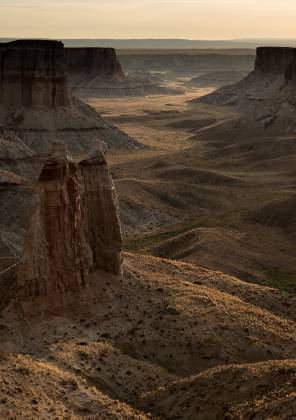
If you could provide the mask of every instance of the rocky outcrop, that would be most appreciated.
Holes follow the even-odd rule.
[[[239,111],[243,113],[243,118],[239,120],[238,125],[243,126],[248,130],[251,129],[282,133],[295,133],[296,129],[295,113],[296,111],[296,92],[295,88],[296,78],[296,49],[292,48],[258,48],[256,62],[254,71],[240,82],[231,86],[224,87],[210,94],[193,101],[191,103],[204,103],[218,105],[229,105],[237,107]]]
[[[92,255],[93,267],[116,274],[121,274],[121,256],[122,238],[118,222],[119,214],[117,199],[114,184],[109,172],[107,164],[104,157],[100,151],[95,151],[85,159],[80,161],[78,167],[78,177],[80,190],[82,218],[84,223],[84,229],[86,240],[90,247]]]
[[[66,70],[63,43],[55,41],[29,41],[16,41],[9,43],[0,45],[0,103],[6,106],[41,107],[51,108],[70,105],[71,99],[66,78]]]
[[[296,58],[296,49],[292,48],[276,47],[258,47],[256,53],[255,72],[261,72],[266,74],[271,73],[284,75],[286,71],[291,64]]]
[[[132,78],[126,76],[120,63],[117,57],[116,51],[112,48],[66,48],[66,58],[68,70],[68,77],[71,88],[76,95],[80,97],[117,97],[140,96],[166,94],[178,94],[183,93],[175,89],[169,89],[147,78]]]
[[[280,94],[283,88],[284,88],[295,79],[296,69],[296,49],[292,48],[272,47],[259,47],[256,52],[255,68],[248,76],[238,83],[224,87],[210,94],[193,101],[193,103],[204,103],[222,105],[234,105],[244,109],[262,102],[269,101],[275,96]]]
[[[100,151],[78,163],[73,161],[63,145],[56,145],[41,174],[34,193],[33,208],[25,239],[21,261],[18,271],[16,288],[19,299],[53,295],[60,297],[83,292],[88,286],[89,273],[94,270],[103,270],[117,275],[121,273],[121,235],[118,216],[117,203],[113,183],[104,158]]]
[[[22,262],[18,273],[17,286],[19,293],[22,297],[45,296],[51,293],[57,293],[64,294],[68,291],[77,292],[86,286],[88,270],[90,265],[89,254],[83,235],[81,211],[77,170],[74,163],[70,159],[62,146],[55,150],[44,166],[35,190],[34,202],[23,251]]]
[[[77,154],[88,152],[94,148],[112,148],[131,149],[137,147],[138,143],[127,135],[104,120],[95,110],[72,95],[68,85],[65,51],[62,43],[55,41],[31,41],[16,41],[1,45],[0,50],[1,75],[0,86],[0,136],[5,139],[8,132],[10,137],[14,137],[15,142],[24,144],[37,153],[47,154],[53,141],[64,142],[72,153]]]
[[[117,57],[115,49],[111,48],[65,48],[67,66],[69,73],[69,81],[72,87],[85,81],[86,83],[90,80],[96,79],[96,81],[122,81],[126,79],[126,77],[119,61]]]

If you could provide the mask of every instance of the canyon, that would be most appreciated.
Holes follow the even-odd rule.
[[[0,148],[0,418],[85,419],[241,419],[258,418],[289,419],[295,416],[296,335],[295,290],[295,139],[292,131],[278,134],[275,124],[257,130],[255,122],[247,129],[243,122],[251,118],[249,91],[273,80],[272,88],[277,98],[294,83],[294,50],[258,50],[255,71],[237,85],[248,88],[229,87],[213,92],[214,87],[186,84],[197,73],[178,75],[186,90],[185,94],[102,98],[100,92],[87,92],[85,104],[71,89],[71,74],[67,75],[70,58],[61,43],[52,41],[19,41],[0,46],[2,75],[0,93],[1,125]],[[97,77],[98,67],[108,86],[122,82],[125,76],[113,49],[72,50],[72,69],[77,64],[77,84]],[[235,89],[236,105],[226,106],[215,99],[225,90]],[[217,61],[207,71],[222,73]]]

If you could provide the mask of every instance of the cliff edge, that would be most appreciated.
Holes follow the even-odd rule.
[[[0,66],[1,70],[0,91],[0,137],[6,138],[9,132],[11,137],[15,137],[17,143],[23,143],[37,153],[47,154],[51,147],[51,143],[56,140],[66,144],[70,151],[75,154],[85,153],[94,148],[132,149],[140,145],[136,141],[106,121],[92,108],[78,99],[72,94],[68,83],[66,58],[63,43],[56,41],[24,40],[7,43],[0,46]]]

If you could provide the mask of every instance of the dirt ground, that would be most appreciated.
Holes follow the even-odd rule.
[[[0,321],[0,417],[4,419],[141,419],[156,418],[170,419],[181,418],[188,419],[253,418],[257,412],[264,418],[282,419],[282,413],[295,414],[295,367],[296,337],[295,298],[277,290],[243,282],[232,277],[181,262],[164,260],[141,255],[124,254],[124,276],[116,276],[94,271],[89,288],[84,295],[76,296],[75,304],[65,305],[65,295],[63,311],[58,311],[50,296],[23,303],[14,307],[10,305],[2,314]]]

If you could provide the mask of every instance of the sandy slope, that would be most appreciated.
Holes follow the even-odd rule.
[[[205,372],[201,374],[159,389],[154,392],[143,397],[139,405],[148,409],[156,416],[168,419],[207,419],[211,420],[218,419],[250,419],[254,418],[263,419],[289,419],[294,418],[296,410],[296,394],[295,390],[296,380],[296,361],[292,361],[260,363],[239,366],[235,365],[219,367]]]
[[[29,320],[25,304],[19,316],[9,308],[3,313],[0,320],[1,380],[1,399],[0,412],[3,418],[22,413],[25,418],[140,418],[147,418],[137,409],[155,413],[159,411],[167,418],[179,412],[179,400],[187,400],[185,418],[190,418],[197,405],[202,404],[202,413],[212,413],[212,405],[202,392],[197,399],[186,391],[187,387],[203,387],[202,383],[207,382],[207,395],[221,395],[221,401],[231,401],[231,392],[225,393],[225,386],[234,378],[233,388],[243,386],[238,376],[243,372],[252,377],[253,367],[218,367],[222,365],[270,362],[258,370],[258,375],[268,384],[271,372],[276,383],[282,384],[283,370],[276,367],[286,364],[277,360],[296,359],[295,298],[275,290],[245,283],[234,278],[185,263],[129,254],[125,258],[125,277],[117,277],[100,272],[94,273],[90,291],[85,297],[62,313],[52,312],[48,300],[35,302],[35,307],[43,309],[42,316],[38,309],[36,316],[31,311]],[[172,383],[176,403],[173,410],[166,398]],[[239,404],[230,404],[234,417],[248,409]],[[255,395],[247,390],[242,393],[242,401],[253,401]],[[261,398],[269,398],[269,386],[260,389]],[[139,403],[143,395],[152,392],[153,397],[145,397],[144,401],[153,401],[153,407],[147,403]],[[215,408],[219,414],[221,403],[217,400]],[[201,373],[195,378],[183,379]],[[166,391],[156,391],[159,387]],[[292,376],[289,369],[287,375]]]

